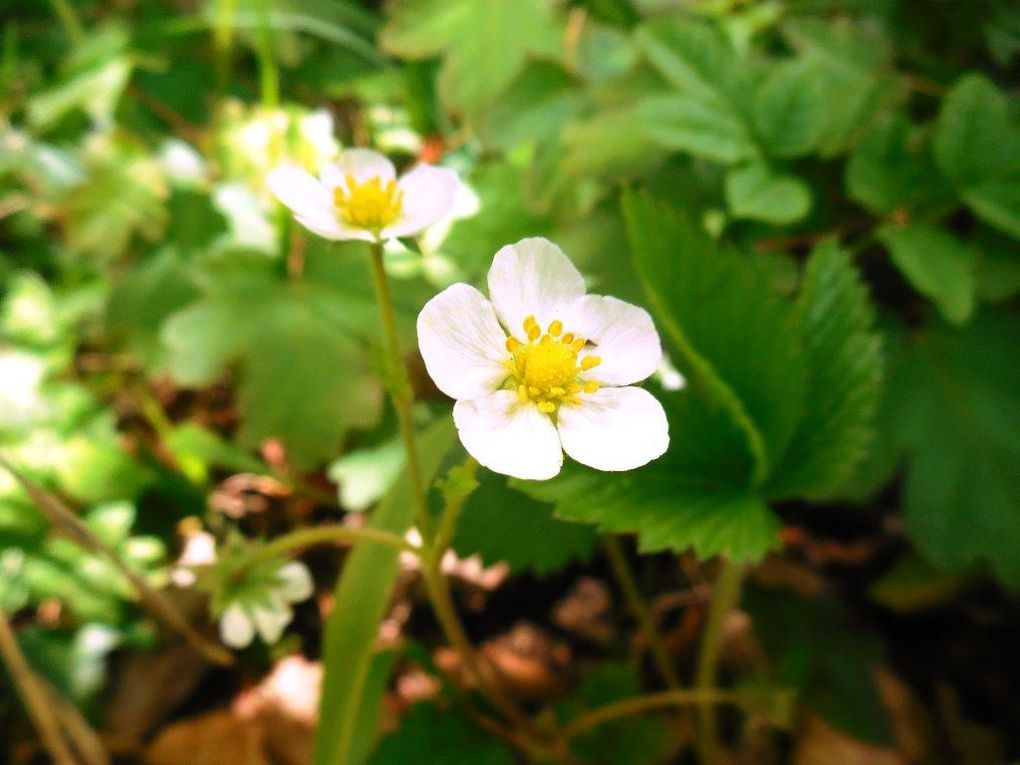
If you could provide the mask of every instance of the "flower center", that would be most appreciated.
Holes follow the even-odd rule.
[[[403,193],[398,187],[396,180],[383,181],[377,176],[359,184],[352,173],[345,176],[346,188],[338,186],[333,189],[335,207],[341,220],[348,225],[368,230],[377,233],[394,222],[402,213]]]
[[[523,403],[534,402],[542,413],[554,413],[561,403],[580,404],[580,393],[595,393],[601,387],[597,381],[580,379],[580,374],[597,366],[601,360],[596,356],[587,356],[579,361],[578,356],[586,341],[570,333],[563,333],[562,321],[552,321],[544,335],[534,316],[530,316],[522,323],[527,342],[523,342],[512,336],[507,339],[506,346],[511,355],[508,364],[515,383],[519,400]]]

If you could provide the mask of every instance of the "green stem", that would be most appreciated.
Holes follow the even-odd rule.
[[[400,350],[392,297],[384,264],[382,241],[376,241],[371,244],[371,257],[373,277],[376,295],[384,330],[384,346],[387,362],[387,381],[397,418],[406,455],[408,473],[413,492],[416,520],[423,538],[427,538],[427,533],[431,525],[427,505],[427,489],[422,475],[412,415],[413,393]]]
[[[268,109],[275,109],[279,103],[279,74],[273,53],[272,36],[269,14],[268,0],[261,0],[259,7],[259,19],[257,49],[257,55],[260,72],[260,84],[262,105]]]
[[[275,538],[270,542],[253,550],[241,570],[247,570],[265,561],[287,556],[296,551],[320,544],[354,543],[362,541],[378,542],[403,551],[419,553],[420,549],[412,545],[398,535],[372,528],[354,528],[338,525],[330,525],[296,530]]]
[[[225,94],[231,77],[231,63],[234,33],[234,21],[237,0],[219,0],[214,33],[214,43],[216,51],[216,71],[217,91],[220,98]]]
[[[737,691],[712,688],[700,689],[677,689],[616,701],[579,716],[564,727],[562,734],[563,740],[569,740],[612,720],[652,710],[692,704],[712,705],[723,704],[742,704],[748,701],[749,697]]]
[[[76,45],[81,44],[85,38],[84,30],[81,22],[72,4],[67,0],[49,0],[52,6],[72,43]]]
[[[743,574],[742,568],[725,557],[715,583],[696,669],[695,684],[697,691],[707,691],[715,686],[718,663],[722,645],[723,630],[726,617],[739,601]],[[718,729],[714,706],[706,703],[701,708],[701,722],[698,735],[699,762],[703,765],[714,765],[719,761],[718,740]]]
[[[680,685],[679,678],[653,617],[639,590],[634,574],[628,562],[622,545],[616,537],[611,536],[604,538],[604,548],[616,579],[632,614],[638,623],[647,643],[657,670],[670,689],[677,689]]]
[[[65,738],[62,734],[60,724],[53,711],[52,705],[45,688],[32,670],[19,646],[13,629],[5,614],[0,608],[0,654],[14,686],[22,700],[29,715],[38,732],[43,745],[56,765],[76,765],[76,761]]]

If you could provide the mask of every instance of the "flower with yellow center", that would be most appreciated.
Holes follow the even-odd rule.
[[[351,149],[342,153],[336,162],[324,166],[318,179],[297,166],[286,165],[272,171],[267,179],[270,189],[295,215],[298,222],[322,237],[335,240],[357,239],[375,241],[416,234],[442,218],[451,210],[459,184],[457,174],[451,170],[420,164],[398,179],[393,164],[383,155],[365,149]]]
[[[454,284],[428,302],[420,313],[417,326],[420,349],[430,375],[442,391],[456,400],[453,414],[462,444],[481,464],[495,471],[525,479],[548,480],[560,471],[564,451],[578,462],[602,470],[629,470],[640,466],[663,454],[668,444],[668,426],[662,406],[648,391],[631,385],[650,376],[659,366],[662,354],[658,335],[647,311],[611,297],[587,295],[583,278],[560,249],[545,239],[533,238],[502,248],[496,255],[488,275],[489,299],[467,284]]]

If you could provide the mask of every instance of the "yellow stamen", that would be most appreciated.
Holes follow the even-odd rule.
[[[403,192],[393,178],[384,182],[377,176],[359,183],[352,173],[345,175],[345,184],[333,189],[334,205],[341,220],[348,225],[377,233],[400,218],[403,208]]]
[[[579,379],[581,374],[599,365],[602,359],[597,356],[578,357],[587,341],[565,330],[561,320],[553,320],[544,332],[534,316],[527,316],[522,324],[526,342],[510,336],[506,341],[506,347],[511,356],[506,362],[520,403],[532,403],[543,414],[554,414],[560,405],[581,405],[581,394],[594,393],[600,389],[599,382]]]

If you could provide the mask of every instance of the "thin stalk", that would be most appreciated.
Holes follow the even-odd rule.
[[[84,30],[81,22],[72,4],[67,0],[50,0],[50,3],[54,10],[72,43],[76,45],[84,42],[85,36]]]
[[[226,92],[230,80],[234,33],[234,22],[237,0],[219,0],[214,31],[214,43],[216,51],[216,78],[218,95],[223,96]]]
[[[530,722],[514,703],[508,699],[496,685],[490,682],[482,667],[481,662],[458,617],[447,581],[437,567],[426,559],[422,568],[423,577],[434,612],[447,640],[460,657],[469,673],[475,680],[479,688],[498,710],[515,723],[526,728],[530,727]]]
[[[417,553],[421,551],[399,536],[385,531],[369,528],[352,528],[336,524],[297,530],[277,537],[268,543],[255,549],[246,559],[242,569],[246,570],[263,562],[288,555],[296,551],[322,544],[338,544],[368,541],[384,544],[399,550]]]
[[[273,52],[272,35],[269,13],[268,0],[261,0],[259,7],[258,38],[256,49],[260,73],[260,88],[262,105],[268,109],[275,109],[279,103],[279,73]]]
[[[0,608],[0,656],[8,669],[10,677],[32,721],[38,732],[43,745],[56,765],[77,765],[68,743],[62,735],[60,724],[54,713],[46,689],[34,673],[20,649],[13,629],[5,614]]]
[[[407,461],[407,469],[414,495],[416,519],[423,537],[427,538],[427,532],[431,525],[427,505],[427,488],[422,475],[412,415],[413,393],[399,347],[392,296],[384,264],[382,242],[376,241],[371,244],[371,259],[374,285],[384,331],[384,346],[387,362],[387,381],[393,405],[396,412]]]
[[[39,510],[55,529],[86,550],[104,556],[132,586],[142,606],[167,627],[181,635],[195,650],[214,663],[226,666],[233,664],[234,660],[230,652],[202,636],[187,620],[168,597],[161,591],[153,587],[121,558],[118,552],[100,538],[78,516],[57,497],[32,481],[15,468],[4,458],[0,456],[0,466],[12,475],[27,493]]]
[[[728,704],[743,704],[749,700],[747,696],[737,691],[711,688],[700,689],[672,690],[616,701],[579,716],[570,722],[562,731],[563,740],[567,741],[613,720],[642,713],[650,710],[695,704],[707,705]]]
[[[604,547],[616,580],[620,587],[631,613],[638,623],[648,645],[652,658],[661,677],[671,689],[678,689],[680,685],[679,678],[653,617],[639,590],[634,574],[627,560],[623,547],[617,537],[609,536],[604,539]]]
[[[742,568],[725,557],[715,583],[696,669],[695,686],[698,691],[708,691],[715,686],[718,663],[722,645],[723,629],[726,616],[736,605],[739,600],[743,574]],[[704,765],[715,765],[719,760],[718,729],[714,705],[707,703],[701,706],[698,739],[699,761]]]

